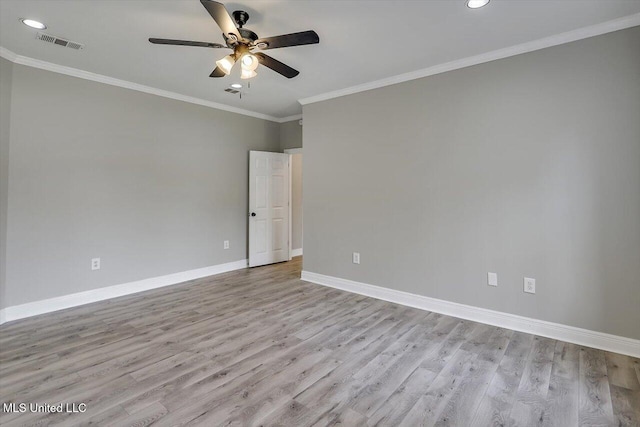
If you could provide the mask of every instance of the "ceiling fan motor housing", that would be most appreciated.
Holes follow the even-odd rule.
[[[245,39],[250,41],[251,43],[258,39],[258,35],[254,32],[250,30],[243,28],[239,28],[240,35]]]
[[[259,38],[257,34],[249,29],[238,27],[238,31],[242,39],[237,41],[235,35],[228,36],[228,35],[223,33],[223,36],[228,47],[232,48],[238,42],[246,44],[251,44],[255,42]]]
[[[233,18],[236,23],[237,27],[239,33],[242,38],[239,42],[247,44],[251,44],[258,39],[258,35],[254,32],[248,29],[243,28],[243,27],[249,19],[249,14],[245,11],[237,10],[232,13]],[[234,40],[234,37],[229,37],[225,34],[223,34],[228,46],[234,45],[233,44],[238,40]],[[230,45],[229,41],[233,42]]]

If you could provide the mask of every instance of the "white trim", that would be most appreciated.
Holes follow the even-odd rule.
[[[240,108],[234,107],[219,103],[156,88],[78,69],[60,65],[16,54],[8,49],[0,46],[0,56],[14,63],[27,66],[97,82],[150,94],[212,108],[279,123],[283,123],[288,121],[297,120],[303,116],[300,115],[292,116],[281,118]]]
[[[0,57],[1,57],[11,62],[16,62],[18,55],[11,51],[1,46],[0,47]]]
[[[301,256],[302,254],[302,248],[292,249],[292,218],[293,220],[292,213],[292,162],[290,157],[290,166],[289,171],[290,175],[289,184],[289,229],[289,261],[292,257]],[[295,154],[303,154],[303,148],[293,148],[291,149],[285,149],[283,150],[285,154],[289,154],[290,156]]]
[[[529,42],[461,59],[415,71],[305,98],[299,99],[300,104],[305,105],[352,94],[421,78],[512,56],[537,50],[640,25],[640,13],[613,20]],[[281,118],[185,95],[74,68],[60,65],[16,54],[8,49],[0,46],[0,56],[15,63],[111,85],[208,107],[280,123],[302,119],[302,114],[294,115]]]
[[[546,48],[587,38],[640,25],[640,13],[559,34],[517,45],[433,66],[423,69],[394,76],[354,86],[328,92],[305,98],[299,99],[300,104],[305,105],[392,85],[429,76],[488,62],[513,56]]]
[[[409,293],[326,275],[306,271],[302,271],[301,279],[310,282],[411,307],[514,330],[538,335],[613,352],[629,355],[635,357],[640,357],[640,340],[633,339],[575,327],[516,315],[447,301]]]
[[[288,246],[289,254],[288,259],[289,261],[293,258],[292,249],[292,224],[293,220],[292,213],[292,207],[293,203],[292,196],[292,169],[293,165],[292,164],[292,157],[290,153],[288,159],[289,180],[289,184],[288,188],[289,192],[288,197],[288,209],[289,213],[288,222],[289,227],[288,228]],[[284,153],[288,155],[287,150],[284,150]]]
[[[96,289],[28,303],[20,305],[8,307],[0,311],[0,324],[11,321],[60,310],[109,299],[181,283],[188,281],[222,273],[247,268],[247,259],[233,262],[206,267],[157,277],[111,286]]]
[[[285,154],[291,154],[289,155],[298,154],[302,154],[303,152],[303,148],[293,148],[289,149],[285,149],[283,150]]]
[[[296,114],[298,115],[294,115],[278,119],[278,121],[279,123],[283,123],[302,119],[302,114]]]

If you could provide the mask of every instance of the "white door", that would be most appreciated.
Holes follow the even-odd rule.
[[[250,151],[249,184],[249,266],[252,267],[289,260],[289,154],[254,151]]]

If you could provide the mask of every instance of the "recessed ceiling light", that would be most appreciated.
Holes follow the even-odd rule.
[[[235,89],[241,89],[242,87],[242,85],[238,83],[233,83],[235,84],[231,84],[231,87]]]
[[[19,20],[24,24],[32,28],[42,30],[46,29],[47,27],[46,25],[38,21],[30,19],[23,18]]]
[[[467,0],[466,3],[467,7],[474,9],[480,8],[488,4],[490,0]]]

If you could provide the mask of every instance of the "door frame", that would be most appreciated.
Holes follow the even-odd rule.
[[[291,149],[284,149],[283,151],[285,154],[289,154],[289,239],[288,237],[289,245],[289,260],[293,259],[292,258],[292,209],[292,154],[303,154],[303,148],[293,148]]]

